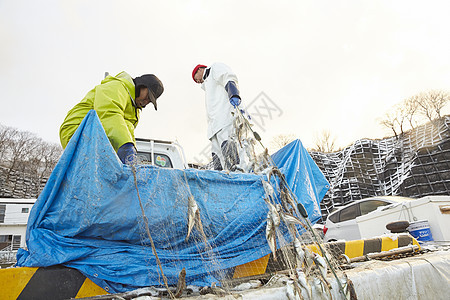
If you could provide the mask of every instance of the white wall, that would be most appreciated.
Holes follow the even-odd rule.
[[[0,223],[0,225],[5,224],[5,225],[14,224],[14,225],[21,224],[27,224],[29,213],[30,212],[33,205],[29,204],[6,204],[6,209],[4,223]],[[22,208],[28,208],[28,212],[26,213],[22,213]]]
[[[6,205],[5,215],[3,223],[0,223],[0,235],[4,235],[21,236],[20,247],[25,247],[25,242],[27,222],[35,199],[10,199],[0,198],[0,205]],[[21,210],[25,208],[28,208],[28,212],[24,213]]]

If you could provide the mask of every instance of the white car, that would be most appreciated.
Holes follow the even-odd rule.
[[[360,239],[361,237],[360,231],[357,223],[356,218],[374,211],[379,207],[401,202],[415,200],[414,198],[395,196],[376,196],[355,201],[342,207],[335,211],[329,214],[326,220],[324,228],[324,241],[328,242],[340,240],[345,240],[347,241]]]

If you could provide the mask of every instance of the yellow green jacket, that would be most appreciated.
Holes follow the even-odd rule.
[[[135,144],[134,130],[137,125],[139,118],[140,109],[136,108],[134,99],[135,91],[135,86],[132,77],[124,71],[115,76],[108,76],[97,86],[87,93],[83,100],[73,107],[68,113],[63,123],[60,128],[60,140],[64,149],[89,110],[95,110],[112,145],[115,150],[124,144],[130,142]]]

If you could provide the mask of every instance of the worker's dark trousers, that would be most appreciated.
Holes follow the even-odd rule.
[[[213,164],[214,170],[223,170],[224,168],[227,170],[234,171],[234,170],[239,163],[240,162],[236,144],[234,142],[224,141],[221,146],[221,150],[224,162],[223,163],[223,167],[221,161],[216,153],[212,152]]]
[[[215,134],[210,138],[211,144],[211,149],[213,162],[213,166],[215,170],[225,170],[234,171],[234,169],[239,162],[239,158],[237,146],[230,139],[230,135],[233,129],[233,125],[229,123],[229,125],[221,129]]]

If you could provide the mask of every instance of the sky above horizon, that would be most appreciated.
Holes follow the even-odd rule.
[[[378,122],[393,105],[420,92],[431,89],[450,91],[450,2],[446,1],[218,1],[24,1],[0,0],[0,77],[1,97],[0,124],[32,132],[49,142],[59,143],[59,128],[68,111],[102,80],[105,72],[116,74],[124,70],[134,77],[149,73],[157,74],[166,88],[159,100],[157,113],[150,107],[144,108],[136,133],[136,137],[178,141],[183,146],[189,161],[199,157],[208,145],[203,91],[191,78],[192,68],[199,63],[209,65],[215,62],[223,62],[230,66],[238,76],[241,95],[254,117],[255,127],[267,147],[277,134],[294,135],[309,149],[314,146],[316,136],[328,129],[340,148],[362,138],[379,138],[392,134]]]

